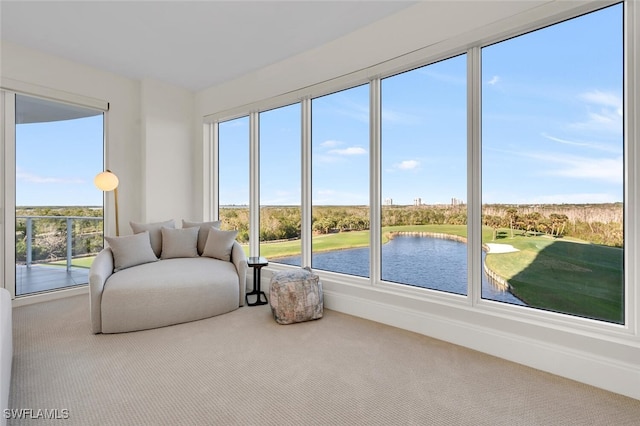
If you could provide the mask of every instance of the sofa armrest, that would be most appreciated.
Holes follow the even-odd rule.
[[[94,260],[90,269],[89,278],[90,300],[91,321],[92,331],[95,334],[102,332],[101,315],[101,300],[105,282],[113,274],[114,266],[113,256],[111,249],[107,247],[98,254]]]
[[[246,285],[247,264],[247,260],[246,255],[240,244],[235,240],[232,248],[231,259],[238,273],[240,289],[240,295],[239,306],[244,306],[245,300],[246,291],[247,283]]]

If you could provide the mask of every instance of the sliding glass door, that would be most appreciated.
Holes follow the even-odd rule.
[[[15,295],[19,296],[84,284],[88,282],[89,268],[95,256],[103,247],[103,194],[93,186],[93,177],[103,169],[104,135],[104,111],[23,95],[10,95],[14,100],[14,112],[15,116],[13,140],[4,139],[14,153],[15,162],[12,166],[15,185],[13,189],[15,235],[13,245],[15,256]],[[5,163],[14,160],[7,155]]]

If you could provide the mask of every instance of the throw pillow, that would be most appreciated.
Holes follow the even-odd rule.
[[[237,231],[223,231],[210,226],[204,250],[202,255],[205,256],[227,261],[231,261],[231,255],[233,244],[238,233]]]
[[[144,232],[128,236],[114,237],[105,236],[113,255],[114,261],[114,272],[145,263],[154,262],[158,260],[153,251],[150,244],[149,233],[146,231]]]
[[[162,248],[161,259],[194,257],[198,257],[197,246],[198,232],[198,228],[175,229],[163,227],[161,230],[162,236]]]
[[[210,227],[220,228],[221,221],[203,222],[193,222],[182,220],[182,228],[199,227],[198,240],[198,254],[202,255],[205,246],[209,231]]]
[[[130,226],[135,234],[143,232],[148,230],[151,246],[156,256],[160,258],[162,249],[162,239],[161,228],[164,227],[171,228],[175,228],[174,220],[167,220],[169,221],[162,222],[150,223],[146,224],[140,223],[130,222]]]

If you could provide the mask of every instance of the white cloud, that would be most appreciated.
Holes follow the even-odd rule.
[[[364,148],[360,147],[347,147],[349,148],[341,149],[333,149],[329,151],[330,154],[343,155],[363,155],[367,153],[367,152]]]
[[[553,141],[566,145],[581,147],[597,150],[615,153],[620,153],[622,150],[622,145],[618,146],[612,146],[604,144],[601,144],[594,142],[570,141],[572,140],[563,139],[552,136],[542,132],[542,136],[547,139]]]
[[[618,133],[622,132],[623,107],[621,97],[614,93],[596,90],[580,94],[578,98],[587,103],[588,112],[586,121],[579,122],[571,124],[571,127],[582,130],[595,131],[602,131]],[[599,108],[596,110],[590,110],[594,107]]]
[[[543,154],[528,154],[527,156],[546,162],[544,163],[559,165],[559,168],[548,170],[541,173],[551,176],[558,176],[570,178],[598,180],[619,184],[623,183],[623,157],[621,156],[614,158],[593,158],[545,153]]]
[[[338,146],[339,146],[343,143],[342,142],[334,140],[327,140],[321,143],[320,142],[320,146],[326,148],[332,148]]]
[[[416,160],[404,160],[396,165],[397,168],[403,170],[412,170],[417,168],[420,166],[420,162]]]
[[[41,176],[31,173],[24,171],[19,167],[17,165],[16,170],[16,180],[17,180],[29,183],[42,184],[82,184],[86,182],[82,179],[76,178],[69,178],[49,177]]]
[[[593,90],[595,91],[586,92],[580,95],[579,97],[587,102],[608,107],[612,107],[621,113],[622,111],[622,100],[619,96],[614,93],[609,92],[609,93],[597,90]]]
[[[486,83],[490,85],[494,85],[496,84],[500,81],[500,77],[496,75],[495,75]]]

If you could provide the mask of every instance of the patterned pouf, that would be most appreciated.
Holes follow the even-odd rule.
[[[310,268],[306,268],[298,269],[291,271],[283,271],[275,273],[272,278],[270,284],[270,303],[272,312],[277,323],[282,324],[290,324],[323,318],[323,297],[322,284],[317,275],[312,272]]]

